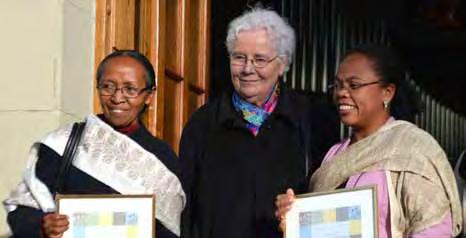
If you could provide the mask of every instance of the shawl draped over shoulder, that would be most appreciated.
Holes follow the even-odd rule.
[[[309,188],[311,192],[320,192],[334,190],[351,176],[363,172],[382,170],[388,171],[389,177],[390,210],[392,225],[392,234],[395,238],[399,234],[408,234],[415,233],[440,222],[449,211],[452,216],[453,234],[457,235],[461,230],[462,222],[461,207],[455,178],[445,153],[433,137],[413,124],[405,121],[397,120],[383,126],[375,133],[351,145],[344,151],[338,154],[330,161],[323,163],[319,169],[314,173],[310,180]]]

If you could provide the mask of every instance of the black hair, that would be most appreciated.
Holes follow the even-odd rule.
[[[106,69],[107,64],[109,60],[113,58],[120,57],[129,57],[139,62],[143,67],[145,71],[145,76],[146,84],[146,88],[155,90],[156,85],[155,84],[155,74],[153,66],[150,62],[144,55],[139,52],[135,50],[116,50],[110,54],[105,57],[100,63],[97,69],[96,77],[97,83],[99,82]]]
[[[353,54],[361,54],[368,58],[372,63],[374,72],[375,72],[384,86],[388,86],[390,84],[394,84],[396,88],[394,97],[390,103],[390,113],[394,118],[413,122],[415,114],[419,113],[419,99],[417,94],[413,87],[408,82],[406,69],[398,54],[391,48],[384,46],[371,44],[357,46],[349,50],[345,55],[343,59]]]

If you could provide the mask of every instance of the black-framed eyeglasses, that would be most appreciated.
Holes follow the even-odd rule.
[[[346,82],[338,80],[335,80],[335,83],[328,86],[329,91],[333,91],[335,92],[344,89],[349,90],[347,91],[351,92],[355,91],[363,87],[370,85],[377,84],[381,82],[382,81],[378,80],[371,82],[364,83],[352,82]]]
[[[125,98],[133,98],[137,97],[142,93],[145,91],[152,91],[153,89],[152,87],[136,88],[138,87],[129,86],[117,87],[116,85],[108,83],[102,83],[97,86],[98,91],[101,96],[112,96],[118,91],[120,91]]]
[[[262,68],[266,67],[269,63],[278,58],[279,54],[271,58],[269,58],[261,56],[257,56],[250,59],[245,55],[243,54],[231,54],[230,57],[230,62],[232,65],[239,66],[245,66],[249,60],[251,62],[255,68]]]

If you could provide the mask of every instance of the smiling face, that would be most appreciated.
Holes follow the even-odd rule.
[[[337,106],[342,123],[353,128],[356,133],[360,133],[367,135],[375,131],[386,122],[390,115],[388,110],[383,107],[383,101],[391,101],[394,95],[395,90],[395,86],[391,84],[386,86],[380,83],[369,84],[356,89],[348,89],[348,85],[361,85],[373,82],[380,81],[379,77],[373,69],[373,64],[366,56],[357,53],[346,56],[339,68],[336,80],[340,83],[346,85],[346,87],[334,90],[334,100]]]
[[[273,58],[277,56],[277,52],[268,36],[266,29],[253,29],[240,31],[237,36],[232,53],[234,55],[244,55],[248,60],[244,66],[235,65],[230,63],[231,76],[233,85],[235,90],[242,98],[250,103],[260,106],[264,103],[271,92],[274,85],[277,83],[279,76],[283,75],[285,69],[285,65],[282,57]],[[273,59],[264,68],[255,68],[250,59],[256,59],[254,58]]]
[[[112,96],[99,95],[100,102],[106,121],[112,126],[116,128],[122,128],[128,126],[133,125],[138,123],[138,117],[144,106],[150,103],[153,95],[153,91],[144,91],[134,98],[125,98],[122,94],[121,90],[117,90]],[[136,60],[130,57],[123,56],[113,58],[106,62],[105,70],[98,82],[100,84],[110,84],[116,86],[117,88],[126,87],[131,87],[141,89],[146,87],[145,72],[144,67]]]

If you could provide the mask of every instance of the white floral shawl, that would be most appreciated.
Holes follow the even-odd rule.
[[[86,127],[75,158],[73,162],[74,166],[122,194],[156,194],[156,218],[175,234],[180,235],[180,218],[186,202],[186,198],[179,179],[154,155],[126,136],[116,131],[93,114],[86,118]],[[23,180],[4,202],[5,207],[8,212],[15,210],[18,205],[29,206],[46,212],[55,211],[55,204],[52,195],[45,185],[35,176],[35,169],[38,158],[37,152],[41,143],[46,145],[62,156],[65,146],[73,126],[69,125],[50,133],[41,140],[33,144],[30,151],[26,170],[23,176]]]

